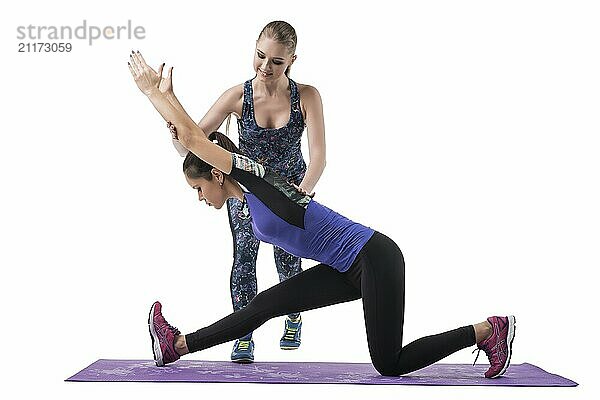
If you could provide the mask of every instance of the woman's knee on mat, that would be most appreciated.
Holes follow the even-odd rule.
[[[372,358],[373,365],[380,375],[384,376],[398,376],[406,374],[414,371],[414,368],[406,362],[403,363],[396,355],[390,353],[390,355],[379,359]]]

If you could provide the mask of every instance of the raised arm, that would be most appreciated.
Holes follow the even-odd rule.
[[[184,147],[209,164],[227,174],[231,173],[232,165],[232,157],[230,152],[215,144],[210,141],[205,133],[191,118],[181,105],[174,105],[160,87],[164,63],[160,66],[158,74],[144,64],[139,63],[139,60],[144,60],[138,52],[139,56],[135,54],[131,57],[132,61],[129,66],[130,71],[141,91],[145,94],[162,117],[167,121],[175,125],[179,141]]]
[[[219,128],[225,119],[232,113],[234,113],[239,116],[241,112],[243,97],[243,85],[237,85],[224,92],[217,100],[198,124],[199,127],[208,135]],[[184,109],[172,90],[165,93],[168,100],[177,108]],[[188,150],[183,148],[177,139],[173,139],[173,143],[180,155],[185,156]],[[171,71],[168,73],[171,75]]]
[[[187,149],[204,161],[227,174],[231,173],[232,167],[232,153],[209,140],[205,132],[183,111],[177,109],[161,94],[152,93],[153,103],[159,104],[161,108],[170,109],[164,113],[172,117],[171,122],[175,125],[179,142]]]

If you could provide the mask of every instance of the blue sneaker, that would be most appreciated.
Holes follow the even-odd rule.
[[[252,363],[254,360],[254,344],[251,333],[244,337],[236,340],[234,344],[233,349],[231,355],[231,361],[238,363]]]
[[[301,325],[302,327],[301,315],[295,320],[290,319],[288,315],[285,321],[284,333],[280,341],[280,348],[284,350],[293,350],[298,349],[301,343]]]

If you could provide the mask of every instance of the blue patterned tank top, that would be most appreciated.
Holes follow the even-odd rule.
[[[252,78],[244,83],[244,90],[242,112],[242,118],[238,120],[239,146],[242,153],[272,170],[277,174],[285,177],[296,184],[300,183],[306,170],[306,165],[301,152],[301,139],[305,126],[300,106],[300,98],[297,85],[292,79],[288,78],[290,86],[291,109],[289,120],[285,126],[278,128],[265,128],[258,126],[255,118],[253,97]]]

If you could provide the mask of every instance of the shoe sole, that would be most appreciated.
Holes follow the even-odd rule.
[[[288,345],[280,344],[280,349],[285,350],[294,350],[298,349],[300,345]]]
[[[498,377],[504,374],[508,367],[509,366],[512,353],[512,344],[514,339],[516,326],[516,317],[512,316],[508,316],[509,326],[507,337],[507,349],[508,353],[507,355],[507,359],[503,367],[499,373],[491,377],[491,379]]]
[[[154,358],[156,365],[160,367],[164,366],[162,354],[160,347],[159,339],[154,328],[154,324],[152,323],[154,314],[155,304],[153,304],[150,310],[148,321],[149,331],[152,341],[152,345]]]
[[[254,362],[254,360],[253,359],[243,358],[241,359],[231,360],[232,362],[240,364],[249,364]]]

